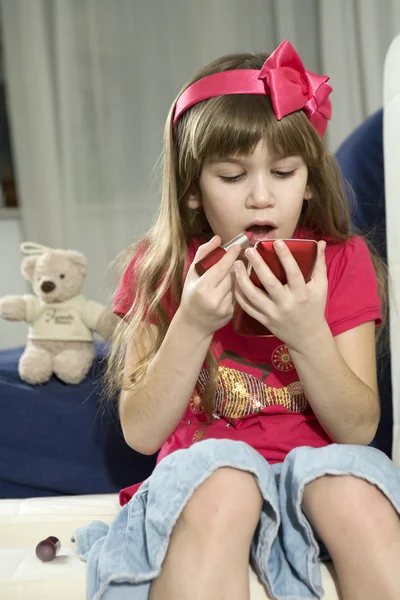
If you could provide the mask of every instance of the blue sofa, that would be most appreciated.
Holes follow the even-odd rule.
[[[22,348],[0,352],[0,498],[21,498],[37,496],[108,493],[117,492],[120,488],[145,479],[154,468],[156,456],[145,456],[134,451],[125,443],[116,413],[115,404],[100,408],[100,377],[104,363],[105,348],[99,344],[94,365],[85,380],[78,386],[66,385],[54,377],[46,384],[39,386],[30,386],[19,379],[17,367]]]
[[[98,346],[94,365],[84,382],[78,386],[68,386],[53,378],[45,385],[33,387],[19,380],[17,365],[22,348],[0,352],[0,498],[19,498],[56,495],[110,493],[117,492],[121,488],[143,480],[151,473],[157,456],[144,456],[130,449],[124,442],[114,403],[102,409],[99,404],[101,377],[104,360],[104,346]],[[336,153],[345,178],[351,183],[356,195],[353,218],[355,227],[365,231],[372,231],[372,239],[383,256],[386,257],[382,133],[382,111],[378,111],[353,133]],[[378,366],[380,391],[382,402],[382,417],[374,444],[390,456],[392,440],[392,398],[390,372],[390,355],[382,354]]]

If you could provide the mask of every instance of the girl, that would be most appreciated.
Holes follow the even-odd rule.
[[[375,328],[383,322],[377,282],[382,271],[362,239],[351,235],[348,205],[335,161],[321,142],[331,112],[329,79],[306,71],[292,46],[286,40],[272,55],[244,54],[226,56],[208,65],[184,89],[171,109],[166,125],[162,203],[155,227],[137,244],[115,298],[115,310],[122,318],[109,369],[112,384],[120,388],[119,411],[125,439],[131,447],[147,455],[159,451],[158,464],[148,481],[121,491],[122,509],[110,527],[96,523],[75,532],[81,555],[87,555],[89,598],[173,600],[219,599],[249,600],[249,560],[266,588],[266,597],[282,600],[315,599],[323,596],[318,558],[329,556],[334,562],[344,600],[400,598],[399,560],[400,552],[400,470],[381,452],[369,446],[377,429],[380,413],[375,364]],[[236,244],[200,278],[194,265],[214,249],[244,231],[276,240],[274,246],[288,278],[283,286],[251,246],[243,252]],[[311,282],[307,283],[282,238],[311,238],[318,242],[318,257]],[[272,332],[271,337],[245,337],[231,326],[235,305]],[[255,270],[264,288],[255,288],[246,271],[247,260]]]

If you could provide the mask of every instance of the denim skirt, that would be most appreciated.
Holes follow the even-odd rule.
[[[244,442],[219,439],[208,439],[196,443],[188,449],[178,450],[162,459],[152,474],[141,486],[133,498],[123,507],[110,525],[96,521],[76,530],[73,536],[80,558],[87,562],[87,596],[89,600],[148,600],[152,580],[160,575],[163,561],[166,555],[172,530],[186,504],[198,486],[219,468],[229,467],[253,473],[263,498],[262,509],[251,547],[251,562],[270,596],[277,600],[314,600],[324,597],[321,583],[320,560],[329,559],[326,549],[318,539],[302,508],[302,497],[306,484],[324,475],[353,475],[376,485],[385,495],[400,515],[400,469],[382,452],[372,447],[332,444],[323,448],[297,447],[289,453],[283,463],[271,465],[255,450]]]

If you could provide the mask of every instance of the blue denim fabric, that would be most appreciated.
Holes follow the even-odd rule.
[[[378,486],[400,514],[400,470],[382,451],[369,447],[333,444],[323,448],[300,447],[291,451],[281,465],[269,465],[261,455],[244,442],[210,439],[195,444],[188,449],[176,451],[162,460],[131,501],[123,507],[109,527],[98,520],[75,531],[74,536],[80,558],[87,561],[87,591],[89,600],[141,600],[147,600],[152,580],[159,576],[166,553],[172,529],[185,505],[197,487],[219,468],[228,466],[253,473],[264,499],[260,520],[252,542],[251,557],[254,567],[270,595],[277,600],[314,600],[323,597],[319,559],[321,550],[312,527],[301,508],[303,492],[306,484],[325,474],[339,475],[352,474]]]

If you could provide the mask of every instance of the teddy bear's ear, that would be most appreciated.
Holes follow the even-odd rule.
[[[23,259],[21,266],[21,272],[25,279],[29,280],[27,281],[32,281],[35,268],[37,259],[39,257],[35,256],[28,256]]]
[[[68,257],[71,261],[78,269],[78,271],[83,275],[87,274],[86,273],[87,265],[87,261],[85,257],[82,253],[75,251],[69,251],[68,253]]]

